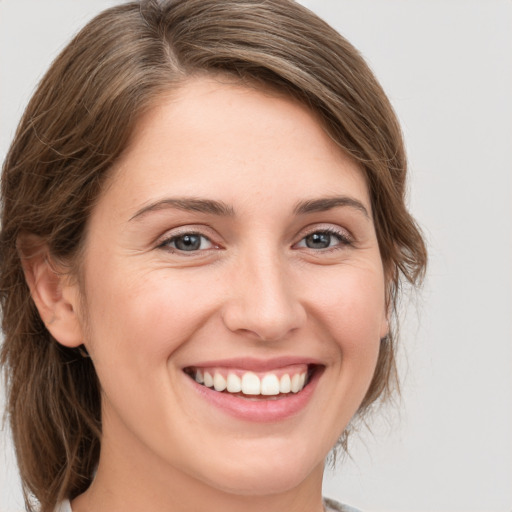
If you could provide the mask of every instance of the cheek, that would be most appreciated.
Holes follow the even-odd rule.
[[[167,358],[192,336],[210,314],[214,306],[206,294],[186,277],[170,276],[165,272],[153,271],[141,273],[134,272],[124,273],[119,272],[104,272],[88,283],[88,288],[94,290],[88,310],[88,322],[91,326],[90,344],[93,352],[106,364],[114,362],[118,365],[122,363],[135,365],[143,370],[156,364],[165,364]]]
[[[341,416],[344,422],[348,422],[359,406],[373,378],[378,358],[382,333],[387,327],[384,282],[384,278],[379,266],[364,269],[352,267],[337,270],[330,279],[324,279],[323,294],[317,294],[317,317],[321,319],[320,323],[323,328],[323,336],[331,340],[333,368],[336,376],[339,401],[339,410],[344,412]],[[348,416],[343,415],[348,411]]]
[[[192,290],[185,286],[169,286],[168,281],[155,273],[129,274],[107,272],[88,282],[89,290],[94,290],[94,296],[89,298],[87,322],[90,327],[89,333],[88,348],[102,387],[104,412],[109,415],[110,423],[116,418],[124,418],[134,429],[141,415],[156,422],[155,411],[161,411],[163,396],[170,404],[173,396],[171,392],[177,376],[168,370],[168,361],[193,334],[197,326],[201,325],[200,308],[194,306]]]
[[[317,310],[339,342],[343,344],[344,350],[352,350],[363,349],[367,341],[371,345],[380,340],[382,328],[387,324],[384,281],[383,273],[378,267],[362,269],[354,268],[342,269],[331,276],[326,276],[321,286],[316,286],[315,298],[314,300]]]

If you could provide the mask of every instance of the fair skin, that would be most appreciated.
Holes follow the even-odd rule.
[[[361,169],[331,141],[313,114],[290,98],[215,79],[195,78],[163,100],[139,122],[134,138],[115,169],[90,218],[82,261],[83,291],[75,281],[54,275],[43,258],[24,268],[39,311],[57,340],[70,347],[85,343],[102,385],[103,439],[97,476],[88,491],[71,502],[74,512],[161,511],[271,511],[320,512],[324,459],[360,405],[374,374],[380,340],[388,331],[385,291],[385,277],[376,237],[367,187]],[[303,389],[269,396],[215,391],[194,380],[198,372],[242,377],[248,372],[268,381],[305,372],[309,375]],[[80,292],[85,296],[86,311],[80,314]]]

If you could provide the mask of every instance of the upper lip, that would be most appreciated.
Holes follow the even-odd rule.
[[[244,357],[203,361],[192,364],[185,367],[203,368],[220,367],[247,370],[245,371],[262,372],[274,370],[298,364],[317,365],[323,365],[320,361],[314,358],[290,356],[284,356],[280,357],[267,359],[261,359],[250,357]]]

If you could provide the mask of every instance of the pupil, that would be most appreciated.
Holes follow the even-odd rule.
[[[176,239],[175,244],[176,248],[180,250],[187,251],[191,251],[199,249],[201,241],[200,236],[196,235],[184,235]]]
[[[308,248],[313,248],[317,249],[322,248],[328,248],[330,244],[330,235],[327,233],[314,233],[307,236],[306,239],[306,244]]]

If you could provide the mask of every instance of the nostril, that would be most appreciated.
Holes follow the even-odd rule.
[[[264,275],[256,268],[251,272],[244,272],[245,278],[241,284],[236,277],[233,289],[234,295],[224,303],[221,313],[223,322],[229,330],[260,341],[269,342],[275,342],[286,338],[290,334],[303,326],[307,316],[303,305],[298,299],[291,283],[284,279],[285,272],[279,273],[274,269]]]

